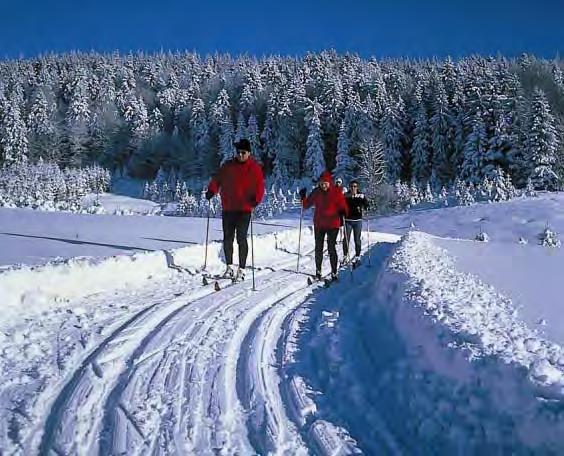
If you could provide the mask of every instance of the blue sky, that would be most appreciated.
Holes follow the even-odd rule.
[[[333,48],[340,52],[351,51],[366,57],[427,57],[462,56],[474,53],[516,55],[527,52],[550,58],[564,51],[564,0],[513,1],[507,0],[384,1],[352,0],[233,0],[229,1],[203,0],[196,2],[175,0],[129,1],[89,0],[31,1],[1,0],[0,13],[0,58],[21,56],[28,57],[44,52],[62,52],[72,50],[122,51],[194,50],[202,54],[218,52],[245,53],[259,56],[271,54],[302,55],[307,52]]]

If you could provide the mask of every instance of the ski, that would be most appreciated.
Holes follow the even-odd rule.
[[[218,283],[220,284],[224,282],[226,283],[230,283],[232,282],[232,278],[224,278],[223,276],[219,275],[203,275],[202,278],[202,286],[206,286],[214,284]]]
[[[340,281],[339,280],[338,276],[334,278],[326,278],[323,280],[324,284],[325,289],[326,288],[330,287],[333,283]]]
[[[327,280],[330,275],[330,273],[319,278],[314,275],[310,275],[307,279],[307,283],[308,285],[312,285],[316,283],[320,283],[325,281],[326,280]]]

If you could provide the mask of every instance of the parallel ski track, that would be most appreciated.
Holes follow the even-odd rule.
[[[242,290],[228,298],[229,305],[221,298],[222,292],[214,292],[211,287],[189,289],[183,296],[165,303],[155,303],[142,309],[115,330],[87,356],[58,395],[45,422],[45,426],[39,449],[39,454],[49,454],[50,451],[61,454],[73,453],[85,449],[90,452],[97,446],[96,440],[102,430],[99,449],[101,454],[119,446],[120,428],[129,424],[148,451],[157,444],[175,448],[180,451],[189,451],[191,447],[177,437],[181,434],[181,424],[187,421],[176,416],[187,416],[186,409],[191,408],[193,391],[185,391],[185,378],[194,379],[196,373],[193,366],[188,361],[190,357],[189,348],[194,349],[194,344],[188,343],[190,339],[211,333],[213,324],[222,316],[221,312],[208,322],[204,320],[222,307],[224,311],[237,307],[237,303],[248,293],[249,281],[236,285]],[[165,375],[167,384],[178,378],[177,392],[190,400],[177,400],[176,412],[168,411],[169,418],[174,425],[174,432],[170,433],[170,426],[161,426],[162,431],[152,440],[145,436],[123,400],[124,394],[136,383],[134,378],[141,364],[154,364],[160,349],[147,353],[154,340],[171,325],[185,324],[187,315],[191,323],[183,328],[185,348],[173,356],[174,349],[160,347],[162,354],[152,375],[150,384],[154,384]],[[168,342],[178,349],[180,334],[173,331],[166,331],[175,337]],[[120,361],[123,356],[120,347],[131,353],[121,368]],[[201,315],[189,315],[198,310],[198,304],[209,305]],[[279,262],[276,267],[283,267],[292,264],[295,259]],[[258,278],[276,273],[263,271],[256,274]],[[167,313],[164,318],[158,315],[162,306]],[[236,405],[236,401],[229,395],[231,404]],[[185,295],[192,293],[187,303]],[[211,386],[218,389],[217,380]],[[312,251],[303,253],[305,258]],[[109,376],[104,364],[108,364]],[[281,281],[280,276],[273,281]]]
[[[132,450],[130,441],[137,440],[136,452],[151,454],[158,451],[200,453],[205,449],[220,450],[226,454],[246,454],[255,452],[246,438],[246,420],[238,401],[236,392],[237,370],[237,360],[245,337],[254,321],[268,309],[276,309],[291,297],[303,292],[305,287],[297,282],[293,273],[276,273],[260,281],[259,288],[249,301],[242,300],[239,294],[214,302],[195,322],[190,315],[179,314],[163,331],[162,338],[156,338],[153,342],[162,348],[152,348],[163,352],[163,358],[140,365],[128,374],[124,373],[121,384],[109,395],[105,428],[110,437],[108,444],[101,449],[100,454],[114,454]],[[151,429],[158,429],[149,440],[126,420],[120,421],[110,417],[121,414],[119,403],[152,402],[166,405],[167,413],[163,416],[155,414]],[[131,381],[131,375],[138,378],[150,378],[149,382]],[[275,410],[280,416],[281,403],[277,400]],[[274,351],[275,343],[270,346]]]

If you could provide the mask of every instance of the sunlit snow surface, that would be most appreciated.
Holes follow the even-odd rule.
[[[217,291],[201,285],[206,220],[167,217],[93,216],[0,209],[0,261],[5,265],[0,277],[0,454],[357,454],[557,453],[564,451],[562,389],[564,381],[563,318],[559,310],[561,250],[538,246],[537,236],[548,223],[556,233],[564,232],[560,208],[562,194],[535,199],[415,212],[371,221],[371,235],[364,231],[363,242],[373,245],[359,268],[340,272],[340,281],[327,289],[317,285],[308,287],[305,273],[313,273],[313,238],[308,218],[301,235],[300,274],[296,274],[298,236],[296,215],[255,225],[255,291],[249,270],[246,281]],[[213,242],[208,253],[208,271],[218,273],[224,269],[220,242]],[[221,238],[219,219],[212,221],[213,240]],[[473,240],[480,230],[489,234],[488,244]],[[8,266],[19,262],[36,266]]]

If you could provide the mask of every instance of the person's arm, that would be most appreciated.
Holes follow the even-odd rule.
[[[302,199],[302,204],[304,209],[307,209],[315,205],[315,203],[317,192],[317,188],[310,193],[310,195]]]
[[[221,187],[222,178],[224,167],[223,165],[216,174],[212,178],[209,183],[206,196],[210,198],[216,194],[217,194]]]

